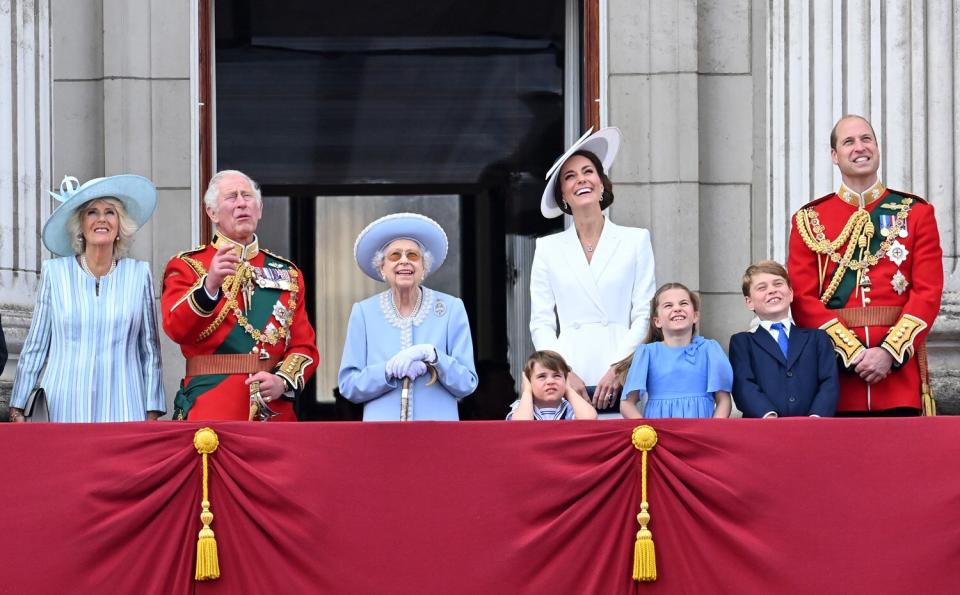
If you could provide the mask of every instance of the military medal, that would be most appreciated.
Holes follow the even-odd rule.
[[[889,236],[892,227],[894,227],[895,221],[895,216],[891,215],[881,214],[878,216],[880,227],[880,235],[885,238]]]
[[[909,283],[906,278],[901,271],[898,270],[891,280],[891,284],[894,290],[898,295],[902,295],[906,290]]]
[[[284,326],[286,325],[287,319],[290,313],[288,309],[278,300],[273,307],[273,315],[280,324]]]
[[[893,244],[890,247],[886,254],[889,259],[899,267],[904,262],[910,251],[902,244],[898,240],[894,240]]]
[[[260,267],[254,269],[254,276],[256,284],[262,288],[278,289],[280,290],[289,291],[293,282],[291,272],[286,269],[280,269],[276,263],[269,263],[274,268]]]

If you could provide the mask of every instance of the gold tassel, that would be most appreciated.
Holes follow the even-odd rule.
[[[202,511],[200,516],[203,526],[198,535],[196,568],[195,579],[199,581],[218,579],[220,575],[217,546],[214,533],[210,526],[213,520],[214,516],[210,509],[208,486],[208,455],[216,451],[219,444],[218,436],[213,429],[205,427],[196,431],[194,438],[194,446],[202,457]]]
[[[642,582],[651,582],[657,579],[655,547],[648,525],[650,521],[649,506],[647,499],[647,459],[648,453],[657,443],[657,433],[650,425],[643,425],[635,428],[632,433],[632,443],[641,453],[641,510],[637,517],[640,528],[636,535],[634,551],[633,579]]]
[[[927,383],[922,383],[922,396],[923,416],[937,416],[936,402],[930,389]]]
[[[922,414],[925,416],[937,416],[937,411],[936,400],[932,392],[929,382],[929,376],[926,347],[925,341],[919,344],[916,349],[916,354],[921,376],[921,394]]]

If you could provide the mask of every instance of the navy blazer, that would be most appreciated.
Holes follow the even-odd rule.
[[[783,417],[817,415],[826,417],[835,415],[839,393],[838,366],[832,342],[824,331],[817,329],[807,329],[791,325],[788,344],[789,361],[785,358],[776,341],[766,329],[759,327],[753,332],[736,333],[730,338],[729,357],[734,371],[733,398],[744,417],[759,418],[772,411]]]

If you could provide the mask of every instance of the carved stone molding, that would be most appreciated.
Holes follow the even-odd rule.
[[[0,310],[10,357],[0,378],[0,419],[7,419],[6,411],[19,354],[29,326],[41,262],[46,256],[40,241],[41,224],[49,216],[52,201],[46,190],[50,188],[51,138],[50,0],[10,0],[0,2],[0,214],[0,306]]]

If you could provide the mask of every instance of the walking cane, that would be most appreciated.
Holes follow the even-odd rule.
[[[401,408],[400,421],[410,421],[410,408],[411,410],[410,395],[412,380],[408,377],[404,377],[402,385],[401,400],[400,404]],[[437,381],[438,375],[435,367],[431,364],[426,364],[431,374],[431,378],[425,386],[429,387]]]

